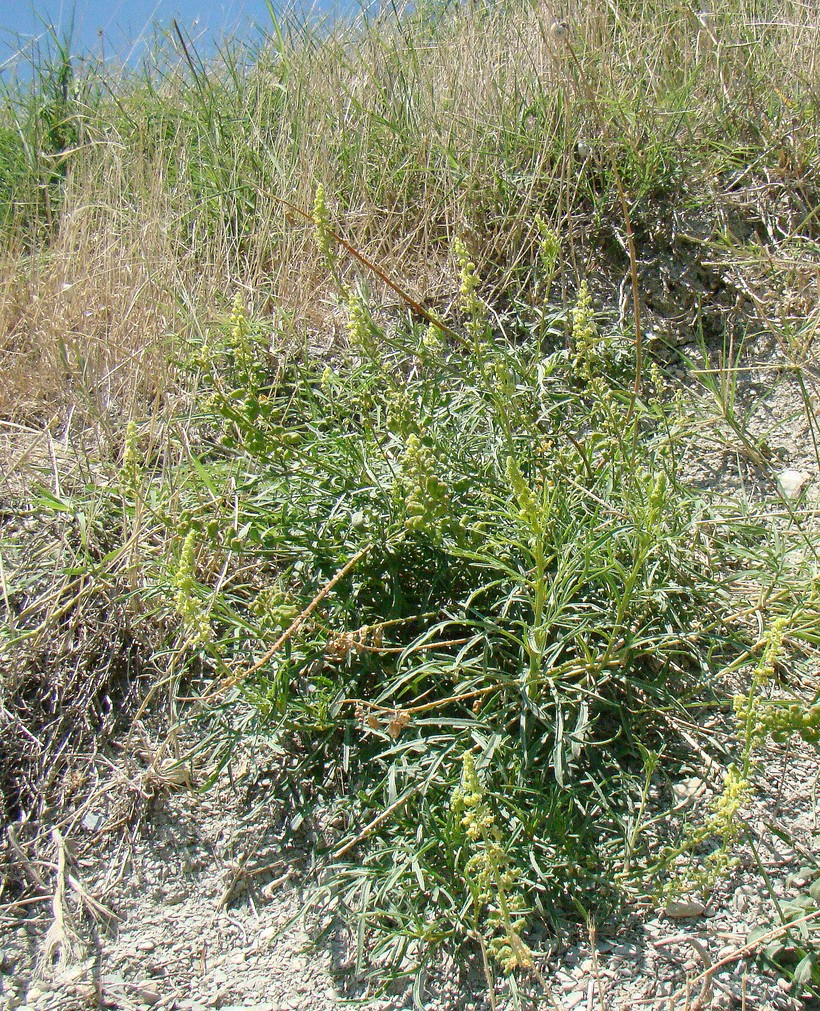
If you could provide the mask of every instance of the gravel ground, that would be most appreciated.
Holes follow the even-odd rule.
[[[226,777],[207,793],[161,791],[133,823],[110,827],[123,810],[111,798],[118,791],[101,789],[62,836],[67,862],[65,909],[74,916],[66,931],[77,940],[67,965],[54,967],[44,957],[54,916],[49,900],[29,906],[30,915],[0,921],[0,1008],[4,1011],[78,1011],[85,1008],[250,1011],[330,1011],[348,1000],[369,998],[370,1011],[402,1011],[414,1007],[410,987],[398,986],[374,996],[355,975],[351,938],[340,928],[314,946],[303,925],[293,922],[303,905],[300,871],[306,855],[283,844],[276,805],[256,791],[252,801]],[[734,954],[754,927],[778,923],[753,855],[747,847],[732,877],[722,884],[702,914],[683,918],[647,906],[632,909],[626,924],[608,934],[602,927],[594,952],[586,938],[570,938],[541,962],[555,1008],[596,1011],[643,1007],[649,1011],[686,1007],[687,978],[691,992],[689,1008],[696,1009],[702,983],[694,979],[709,964]],[[795,755],[770,754],[758,797],[749,815],[759,857],[781,897],[790,891],[786,881],[818,848],[813,795],[820,768],[816,752],[807,748]],[[793,1010],[811,1005],[790,996],[784,981],[762,973],[750,959],[734,959],[714,975],[699,1007]],[[442,964],[427,978],[422,1007],[432,1011],[492,1011],[482,973],[468,967]],[[79,888],[103,903],[118,919],[80,915]],[[693,777],[681,784],[681,795],[698,805],[708,797],[708,787]],[[771,831],[772,823],[786,826],[805,853],[795,853]],[[514,1005],[501,985],[495,1004],[500,1011]],[[56,864],[42,872],[53,883]],[[121,774],[111,779],[122,788]]]

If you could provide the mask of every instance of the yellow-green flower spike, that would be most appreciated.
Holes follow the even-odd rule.
[[[576,302],[571,311],[572,331],[576,366],[582,378],[591,379],[594,374],[594,364],[597,348],[597,328],[595,323],[590,294],[586,280],[580,285]]]
[[[474,262],[470,258],[467,248],[462,239],[456,237],[453,242],[453,249],[459,268],[460,290],[460,306],[461,310],[467,318],[466,329],[475,342],[486,332],[487,320],[487,313],[485,304],[477,293],[479,281]]]
[[[478,776],[472,752],[467,750],[462,757],[462,771],[459,785],[453,793],[451,804],[454,813],[461,816],[461,824],[474,851],[465,867],[465,874],[472,893],[476,913],[486,909],[485,918],[488,948],[506,974],[518,968],[530,968],[534,965],[531,951],[520,936],[527,921],[521,898],[516,894],[517,876],[502,845],[503,836],[485,799],[485,793]]]
[[[373,326],[368,308],[361,294],[356,291],[351,291],[348,300],[348,319],[347,328],[351,348],[365,356],[372,356],[375,350],[373,335]]]
[[[320,183],[317,187],[314,201],[313,214],[315,225],[315,234],[318,249],[326,261],[332,262],[334,251],[334,243],[324,186]]]
[[[196,533],[192,530],[187,534],[183,545],[177,570],[173,580],[175,591],[174,602],[176,611],[194,640],[204,644],[212,642],[212,632],[210,623],[195,592],[196,585],[195,574]]]

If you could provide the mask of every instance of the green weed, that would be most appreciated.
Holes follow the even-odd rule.
[[[402,319],[382,325],[359,292],[348,296],[350,354],[330,363],[265,332],[236,301],[231,321],[209,331],[206,353],[189,357],[207,413],[199,423],[205,440],[183,491],[180,536],[193,529],[233,576],[207,594],[211,637],[197,634],[197,652],[215,677],[206,692],[231,720],[245,721],[249,705],[268,735],[295,752],[303,800],[294,827],[322,807],[321,882],[312,901],[359,923],[362,969],[418,970],[437,944],[484,943],[509,968],[531,965],[522,933],[528,919],[553,923],[580,904],[618,901],[614,870],[625,849],[633,868],[644,865],[645,845],[630,810],[643,793],[646,754],[674,756],[669,741],[712,695],[719,668],[751,654],[744,627],[724,618],[738,604],[737,556],[756,557],[763,527],[719,516],[681,481],[678,457],[691,426],[655,367],[650,398],[634,398],[631,345],[596,322],[585,287],[571,311],[572,352],[563,345],[567,320],[543,307],[518,320],[514,337],[489,325],[473,263],[457,243],[467,343]],[[188,532],[184,557],[173,579],[177,609],[188,618],[192,535]],[[481,831],[461,797],[479,796]]]

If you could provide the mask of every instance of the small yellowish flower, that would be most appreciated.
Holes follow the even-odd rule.
[[[372,356],[375,351],[373,331],[373,324],[365,301],[359,292],[351,290],[348,300],[348,320],[347,327],[351,348],[365,356]]]
[[[460,307],[467,319],[466,329],[475,341],[485,333],[487,322],[487,312],[485,304],[477,293],[479,281],[474,262],[470,259],[466,244],[457,236],[453,242],[453,249],[459,266],[460,288]]]
[[[571,311],[572,331],[572,336],[575,352],[576,367],[583,379],[591,379],[595,371],[593,367],[597,349],[597,329],[592,308],[591,299],[586,279],[580,285],[576,302]]]
[[[548,226],[539,215],[536,219],[536,223],[540,236],[538,250],[538,254],[541,270],[541,283],[543,287],[543,298],[544,302],[548,301],[551,286],[557,269],[561,247],[560,235]]]
[[[534,965],[532,954],[520,934],[527,922],[523,902],[515,892],[517,877],[502,846],[502,835],[487,802],[476,770],[472,751],[466,751],[462,758],[462,771],[460,783],[453,794],[451,804],[455,813],[462,815],[461,824],[474,850],[464,869],[477,911],[486,907],[486,928],[491,935],[488,947],[505,972],[509,973],[518,968],[530,968]]]
[[[333,236],[330,221],[330,217],[324,187],[321,183],[317,186],[314,203],[313,214],[315,225],[315,232],[318,249],[326,261],[332,262],[335,250]]]
[[[187,534],[183,545],[177,570],[173,580],[175,591],[174,601],[175,609],[189,632],[196,641],[205,644],[210,644],[213,638],[210,623],[196,594],[195,568],[196,534],[192,529]]]

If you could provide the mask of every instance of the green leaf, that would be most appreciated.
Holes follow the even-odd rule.
[[[803,957],[794,969],[792,980],[794,990],[798,993],[814,982],[820,982],[820,968],[818,964],[816,952],[810,952]]]

